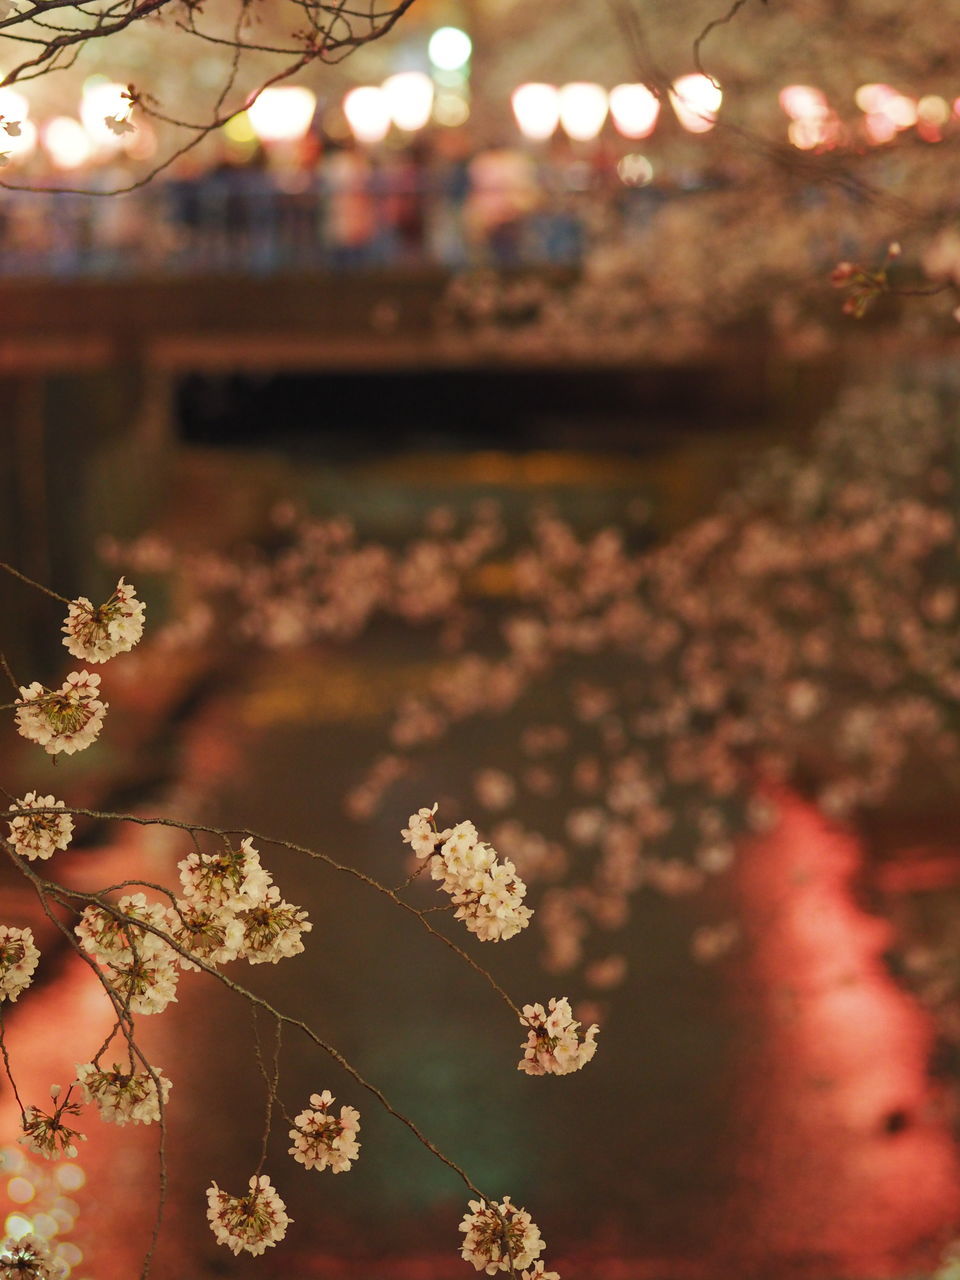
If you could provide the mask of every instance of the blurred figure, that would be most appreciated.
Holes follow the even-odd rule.
[[[348,143],[329,153],[323,169],[326,191],[325,241],[328,248],[328,261],[336,269],[347,269],[369,265],[372,247],[377,228],[372,188],[373,171],[366,154],[354,144]]]
[[[521,252],[523,221],[540,203],[541,195],[533,162],[527,153],[513,148],[497,147],[477,153],[469,165],[470,190],[464,211],[464,220],[467,238],[474,259],[489,266],[505,267],[519,265],[522,260]]]

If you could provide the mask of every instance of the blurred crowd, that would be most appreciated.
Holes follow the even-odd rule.
[[[400,150],[372,152],[347,144],[328,148],[311,157],[285,158],[283,165],[259,149],[242,160],[226,152],[207,165],[183,164],[122,197],[54,193],[37,186],[28,191],[4,191],[0,200],[0,275],[97,275],[214,270],[263,274],[293,270],[360,270],[432,265],[457,269],[469,266],[570,265],[580,262],[592,235],[635,221],[642,224],[665,195],[645,158],[596,148],[589,155],[558,149],[536,155],[520,148],[497,146],[473,151],[424,141]],[[77,183],[104,192],[128,185],[132,176],[118,160],[82,177]]]

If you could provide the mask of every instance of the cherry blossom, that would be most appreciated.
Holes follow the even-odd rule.
[[[581,1024],[574,1020],[568,999],[562,997],[550,999],[547,1012],[541,1004],[523,1006],[521,1023],[529,1029],[523,1055],[517,1068],[529,1075],[541,1076],[547,1074],[565,1075],[578,1070],[593,1058],[596,1051],[597,1024],[590,1025],[582,1041],[577,1034]]]
[[[546,1271],[544,1262],[538,1259],[534,1264],[532,1268],[526,1269],[521,1273],[521,1280],[560,1280],[559,1273],[552,1271]]]
[[[248,1194],[239,1197],[230,1195],[213,1182],[207,1191],[208,1208],[207,1219],[218,1243],[226,1246],[237,1256],[243,1251],[259,1256],[283,1239],[291,1219],[287,1215],[284,1204],[273,1187],[267,1175],[251,1176]]]
[[[158,936],[152,929],[165,932],[168,922],[167,912],[161,904],[148,902],[146,895],[142,893],[122,896],[117,902],[115,912],[92,904],[85,908],[74,930],[85,950],[101,961],[132,958],[134,951],[143,956],[162,956],[172,960],[174,954],[163,937]],[[144,923],[152,928],[143,928]]]
[[[103,966],[104,977],[121,1002],[133,1013],[151,1014],[160,1012],[175,1000],[179,974],[176,953],[167,941],[168,913],[160,903],[149,903],[143,893],[123,896],[118,900],[115,913],[91,904],[85,908],[74,930],[83,948]]]
[[[270,885],[261,901],[256,905],[240,912],[238,918],[243,930],[242,945],[239,954],[251,964],[277,963],[280,959],[300,954],[304,949],[301,935],[312,930],[312,923],[308,920],[306,911],[281,899],[277,886]]]
[[[182,948],[211,966],[237,959],[244,945],[244,925],[236,913],[226,906],[211,906],[186,899],[177,899],[174,908],[167,913],[167,931],[172,940]],[[198,969],[197,965],[182,955],[176,958],[183,969]]]
[[[175,954],[168,948],[166,953],[135,953],[108,961],[104,966],[106,979],[122,1003],[130,1012],[148,1015],[161,1012],[172,1002],[177,1002],[176,992],[180,972],[175,962]]]
[[[21,697],[15,700],[18,731],[25,737],[42,745],[48,754],[72,754],[89,746],[99,734],[108,705],[99,699],[100,676],[86,671],[71,672],[59,690],[49,690],[37,682],[20,688]]]
[[[408,819],[408,827],[403,829],[401,833],[404,842],[409,843],[418,858],[428,857],[434,853],[441,840],[434,819],[438,806],[435,802],[431,808],[422,808]]]
[[[178,864],[184,895],[190,901],[212,908],[223,907],[236,911],[256,906],[264,899],[271,880],[269,873],[262,867],[258,850],[254,847],[251,838],[244,838],[238,850],[228,849],[213,855],[193,852]]]
[[[42,813],[35,816],[21,814],[10,821],[10,841],[19,855],[30,860],[50,858],[56,851],[66,849],[70,843],[74,827],[72,816],[66,814]],[[10,805],[10,810],[64,808],[64,801],[55,799],[52,795],[42,796],[32,791]]]
[[[111,1070],[103,1070],[93,1063],[77,1064],[76,1077],[85,1101],[97,1105],[101,1119],[120,1125],[128,1122],[149,1124],[160,1119],[160,1107],[155,1080],[147,1070],[124,1070],[116,1063]],[[162,1075],[159,1068],[154,1067],[153,1072],[160,1085],[162,1100],[166,1105],[172,1082]]]
[[[32,932],[28,927],[20,928],[0,924],[0,1001],[7,1000],[13,1003],[30,983],[40,957],[40,952],[35,946]]]
[[[527,888],[510,859],[500,861],[493,847],[479,841],[477,829],[472,822],[466,821],[437,834],[427,823],[426,813],[433,822],[433,811],[423,810],[411,817],[407,837],[427,854],[431,845],[441,844],[430,860],[430,874],[450,896],[456,909],[454,916],[482,941],[508,940],[526,927],[534,912],[522,903]],[[424,825],[415,828],[417,820]]]
[[[333,1174],[348,1170],[357,1158],[360,1144],[355,1140],[359,1127],[359,1112],[350,1106],[341,1106],[339,1118],[330,1113],[334,1098],[327,1089],[320,1094],[311,1094],[309,1107],[295,1117],[295,1128],[288,1133],[294,1144],[288,1152],[308,1169],[330,1169]]]
[[[7,1237],[0,1242],[0,1280],[63,1280],[67,1273],[67,1269],[62,1262],[52,1256],[46,1242],[32,1233],[16,1237]]]
[[[121,577],[111,597],[102,606],[94,607],[86,597],[79,597],[70,604],[67,618],[63,626],[64,644],[72,656],[93,663],[103,663],[120,653],[128,651],[136,645],[143,635],[145,605],[136,598],[134,588]]]
[[[469,1211],[464,1217],[458,1229],[466,1234],[461,1249],[461,1256],[478,1270],[492,1276],[499,1271],[528,1268],[542,1251],[545,1246],[538,1229],[525,1209],[514,1207],[509,1196],[505,1196],[502,1202],[490,1204],[482,1200],[469,1200]]]

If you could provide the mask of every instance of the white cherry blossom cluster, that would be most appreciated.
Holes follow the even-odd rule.
[[[209,965],[223,964],[238,958],[244,945],[244,926],[239,916],[226,906],[200,903],[184,897],[175,901],[174,908],[168,912],[168,928],[171,939],[181,948]],[[199,966],[183,955],[178,956],[182,970],[199,970]]]
[[[130,1013],[157,1014],[175,1000],[181,969],[199,969],[198,961],[215,966],[241,957],[251,964],[273,963],[303,951],[302,935],[313,928],[304,910],[283,900],[249,838],[238,848],[215,854],[192,853],[178,864],[184,896],[169,906],[149,902],[143,892],[120,898],[115,909],[89,904],[74,929],[83,948],[103,967],[106,979]]]
[[[198,945],[188,949],[212,964],[240,957],[252,964],[276,962],[303,952],[302,935],[313,930],[305,910],[283,900],[268,871],[261,866],[259,853],[249,838],[244,838],[239,849],[228,849],[216,854],[192,853],[178,864],[185,898],[177,902],[171,929],[182,946],[194,938]]]
[[[502,1202],[490,1204],[483,1200],[469,1200],[469,1208],[458,1229],[465,1234],[461,1249],[461,1257],[472,1264],[476,1270],[493,1276],[496,1272],[530,1268],[546,1245],[526,1209],[514,1207],[509,1196],[505,1196]],[[544,1275],[542,1271],[532,1271],[532,1275]]]
[[[241,912],[238,917],[243,927],[243,941],[240,955],[250,964],[275,963],[303,952],[302,934],[313,930],[305,910],[282,899],[279,891],[272,883],[259,903]]]
[[[148,1124],[160,1119],[160,1104],[154,1079],[147,1070],[123,1070],[117,1063],[109,1070],[104,1070],[92,1063],[76,1064],[76,1078],[86,1103],[95,1103],[103,1120],[123,1126],[128,1122]],[[154,1066],[153,1073],[160,1085],[162,1101],[166,1104],[172,1083]]]
[[[149,903],[142,892],[120,898],[116,906],[116,913],[92,904],[86,907],[75,929],[81,945],[103,968],[107,981],[130,1012],[148,1015],[161,1012],[176,999],[179,972],[176,953],[166,940],[168,919],[166,910],[159,903]],[[140,922],[149,925],[151,929],[143,928]],[[163,936],[159,936],[152,929],[160,930]]]
[[[52,1255],[46,1242],[36,1235],[27,1234],[17,1237],[7,1237],[0,1242],[0,1280],[62,1280],[68,1273],[68,1269],[63,1262]]]
[[[596,1037],[600,1028],[595,1024],[589,1026],[582,1041],[578,1034],[581,1024],[573,1018],[571,1007],[567,998],[550,998],[547,1011],[540,1003],[523,1006],[521,1022],[528,1030],[527,1039],[523,1047],[524,1055],[517,1068],[529,1075],[541,1076],[547,1074],[564,1075],[580,1069],[593,1058],[596,1051]]]
[[[339,1118],[330,1112],[335,1099],[328,1090],[310,1096],[310,1107],[294,1117],[295,1128],[288,1132],[294,1143],[288,1153],[308,1169],[329,1169],[335,1173],[349,1170],[353,1161],[358,1158],[360,1144],[355,1140],[359,1127],[359,1112],[351,1106],[341,1106]]]
[[[29,927],[19,928],[14,926],[0,925],[0,1001],[9,1000],[12,1004],[30,983],[40,958],[40,953],[34,943],[33,933]]]
[[[261,865],[259,853],[249,838],[245,838],[238,849],[226,849],[215,854],[192,853],[178,863],[181,883],[186,898],[192,903],[217,908],[222,907],[236,912],[254,906],[263,900],[270,882],[270,875]]]
[[[71,841],[74,827],[73,819],[69,814],[39,813],[34,816],[21,813],[9,822],[10,841],[19,855],[30,860],[50,858],[55,851],[67,849]],[[11,810],[64,808],[64,801],[55,799],[52,795],[42,796],[32,791],[9,806]]]
[[[17,727],[22,736],[43,746],[48,754],[72,754],[91,745],[100,733],[108,704],[100,698],[100,675],[81,670],[71,672],[59,689],[49,689],[36,681],[20,688],[20,696],[14,701]],[[84,596],[68,603],[68,615],[63,625],[64,643],[71,655],[84,661],[98,664],[132,648],[143,635],[145,606],[136,597],[134,588],[121,577],[113,593],[103,605],[96,607]]]
[[[88,598],[80,597],[70,603],[67,617],[62,628],[64,635],[63,643],[73,657],[93,663],[103,663],[120,653],[128,651],[136,645],[143,635],[145,605],[137,599],[134,588],[121,577],[109,599],[99,607],[94,607]]]
[[[207,1192],[208,1207],[207,1217],[217,1242],[226,1246],[237,1256],[244,1251],[256,1256],[260,1255],[283,1239],[291,1219],[287,1215],[285,1205],[271,1184],[267,1174],[250,1177],[248,1193],[242,1196],[232,1196],[213,1182]]]
[[[58,690],[51,690],[36,682],[20,688],[20,697],[15,700],[17,727],[22,736],[43,746],[48,754],[72,754],[89,746],[99,735],[108,705],[100,699],[100,676],[86,671],[71,672]]]
[[[527,888],[510,859],[501,860],[490,845],[480,842],[473,822],[466,821],[442,831],[436,829],[434,816],[437,806],[430,809],[423,808],[409,818],[409,826],[402,831],[403,838],[413,848],[418,858],[430,858],[430,874],[456,906],[455,917],[482,941],[508,940],[526,927],[534,912],[523,904]]]

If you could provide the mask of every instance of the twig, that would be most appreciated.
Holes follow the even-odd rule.
[[[0,569],[6,572],[63,604],[69,606],[74,602],[29,577],[6,562],[0,561]]]

